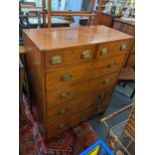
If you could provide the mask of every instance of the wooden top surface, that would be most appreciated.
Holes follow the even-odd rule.
[[[70,28],[72,27],[64,28],[52,28],[34,29],[30,29],[24,30],[24,34],[26,34],[38,48],[38,49],[42,51],[46,51],[56,49],[72,47],[79,46],[94,44],[102,43],[107,42],[119,40],[134,38],[131,36],[113,29],[109,28],[105,26],[77,26],[79,27]]]

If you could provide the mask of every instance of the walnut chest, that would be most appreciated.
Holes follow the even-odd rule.
[[[82,122],[95,115],[104,111],[108,104],[120,71],[129,53],[133,38],[128,35],[104,26],[90,26],[82,27],[80,26],[75,28],[60,28],[34,29],[24,30],[24,43],[26,47],[26,58],[31,90],[31,98],[32,108],[35,118],[44,137],[47,140],[56,135]]]

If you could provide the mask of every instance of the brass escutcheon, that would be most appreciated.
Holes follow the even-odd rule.
[[[82,52],[82,57],[83,59],[87,59],[91,57],[91,51],[90,50],[86,50]]]
[[[98,97],[101,99],[104,99],[105,97],[105,93],[104,93]]]
[[[71,95],[67,92],[65,92],[60,95],[60,99],[64,99],[70,96]]]
[[[111,68],[115,66],[116,64],[116,62],[115,61],[111,61],[111,62],[108,66],[108,68]]]
[[[62,129],[67,125],[63,124],[60,124],[59,127],[61,129]]]
[[[106,84],[110,82],[110,79],[108,78],[104,80],[103,83],[104,84]]]
[[[67,111],[67,109],[61,109],[60,111],[60,115],[64,115]]]
[[[72,75],[69,73],[67,73],[63,75],[61,79],[63,81],[67,81],[72,79]]]
[[[109,50],[108,48],[102,48],[101,53],[103,55],[104,55],[108,54]]]
[[[51,64],[54,64],[52,65],[57,64],[63,63],[62,62],[62,56],[60,55],[56,55],[52,57],[51,58]]]
[[[126,44],[122,44],[121,46],[121,50],[127,50],[128,49],[128,45]]]

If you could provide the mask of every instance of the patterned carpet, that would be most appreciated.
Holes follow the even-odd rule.
[[[24,98],[25,109],[27,118],[31,121],[30,122],[29,124],[20,114],[19,123],[19,128],[20,150],[20,154],[23,155],[77,155],[84,150],[97,141],[97,137],[90,125],[86,123],[83,123],[74,128],[69,130],[62,134],[54,138],[47,144],[46,145],[40,133],[37,125],[29,109],[28,104],[26,100],[26,98]]]

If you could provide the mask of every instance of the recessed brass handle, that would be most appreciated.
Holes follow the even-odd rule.
[[[123,50],[127,50],[128,49],[128,45],[126,44],[122,44],[120,49]]]
[[[67,73],[63,75],[61,79],[61,81],[67,81],[72,79],[72,75],[69,73]]]
[[[60,95],[60,99],[64,99],[70,96],[70,93],[66,92],[65,92]]]
[[[97,112],[100,112],[101,108],[99,105],[96,109]]]
[[[113,68],[116,64],[116,62],[115,61],[111,61],[109,65],[108,64],[108,68]]]
[[[103,83],[103,84],[107,84],[110,83],[111,80],[108,78],[104,80]]]
[[[108,48],[102,48],[101,50],[101,54],[104,55],[108,54],[109,50]]]
[[[59,113],[60,115],[64,115],[68,110],[69,109],[61,109]]]
[[[52,65],[57,64],[63,63],[62,62],[62,56],[60,55],[54,55],[56,56],[52,56],[51,59],[51,64],[54,64]]]
[[[104,99],[106,95],[104,92],[103,94],[99,95],[99,99]]]
[[[86,50],[82,52],[82,57],[83,59],[87,59],[91,57],[91,51],[90,50]]]
[[[61,129],[62,129],[67,125],[63,124],[60,124],[59,127]]]

